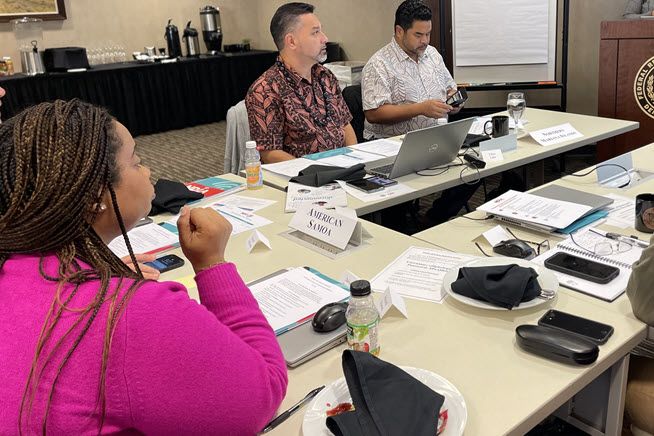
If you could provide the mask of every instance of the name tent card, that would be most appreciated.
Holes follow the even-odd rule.
[[[555,145],[564,142],[574,139],[580,138],[584,136],[569,123],[563,124],[532,132],[530,134],[540,145],[545,146]]]
[[[355,229],[360,224],[355,214],[354,217],[342,214],[341,210],[330,210],[317,206],[309,205],[311,206],[305,206],[298,210],[289,224],[290,227],[319,240],[325,242],[338,248],[344,250],[352,237]]]
[[[493,149],[495,150],[486,150],[481,152],[482,158],[485,162],[490,163],[495,162],[499,162],[504,160],[502,150],[498,149]]]
[[[517,148],[517,136],[518,135],[514,134],[507,135],[480,142],[479,145],[479,150],[482,155],[485,151],[496,150],[500,150],[504,153],[516,150]]]
[[[378,311],[380,318],[383,318],[391,308],[394,308],[394,311],[400,314],[405,318],[408,318],[408,313],[405,302],[402,296],[390,287],[387,287],[386,290],[380,299],[375,302],[375,305]]]
[[[258,245],[262,245],[268,248],[268,249],[272,249],[271,243],[262,233],[255,229],[250,236],[246,241],[246,248],[249,254],[251,253],[254,247]]]

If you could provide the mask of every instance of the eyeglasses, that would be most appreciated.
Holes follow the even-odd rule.
[[[570,238],[573,243],[580,248],[586,251],[599,256],[605,256],[624,253],[632,249],[633,245],[623,241],[610,240],[607,236],[597,232],[592,232],[606,239],[606,240],[596,243],[592,248],[587,246],[582,245],[575,241],[573,234],[570,234]]]

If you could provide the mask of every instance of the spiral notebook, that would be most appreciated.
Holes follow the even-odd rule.
[[[562,286],[611,302],[624,293],[631,273],[633,263],[639,259],[642,253],[642,248],[635,246],[626,251],[613,253],[609,255],[597,255],[583,248],[593,251],[597,243],[611,243],[615,246],[616,242],[603,236],[605,232],[594,228],[590,228],[579,232],[573,236],[575,240],[568,238],[558,243],[555,248],[540,255],[532,261],[543,266],[545,260],[559,252],[565,252],[580,257],[617,267],[620,271],[618,276],[607,284],[599,284],[558,272],[552,271],[556,276]]]

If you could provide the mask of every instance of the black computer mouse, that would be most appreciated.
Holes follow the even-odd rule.
[[[525,242],[521,240],[517,239],[508,239],[510,240],[501,241],[497,246],[493,247],[493,251],[498,254],[505,256],[518,258],[525,259],[531,259],[535,257],[535,253],[534,249]]]
[[[326,333],[336,329],[346,322],[345,314],[347,307],[347,303],[341,302],[343,303],[330,303],[320,308],[313,317],[312,324],[313,329],[317,332]]]

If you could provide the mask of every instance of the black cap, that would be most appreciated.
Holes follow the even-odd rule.
[[[370,283],[366,280],[357,280],[350,283],[350,289],[351,295],[356,297],[370,295],[371,291]]]

